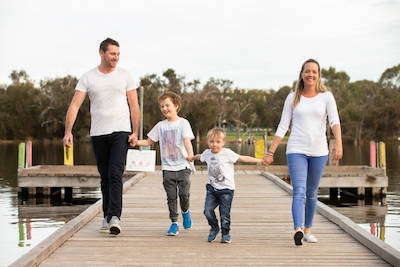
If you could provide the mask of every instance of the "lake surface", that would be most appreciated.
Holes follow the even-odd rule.
[[[0,143],[0,225],[2,230],[0,248],[2,258],[0,262],[0,266],[7,266],[13,262],[81,212],[102,196],[99,188],[79,189],[74,189],[73,201],[68,203],[58,198],[32,198],[26,199],[18,198],[17,182],[18,142],[9,143]],[[354,198],[340,198],[336,203],[329,203],[326,193],[321,191],[319,198],[333,208],[345,214],[367,231],[383,240],[400,252],[400,144],[386,144],[387,158],[387,174],[389,178],[389,185],[386,199],[358,200]],[[63,149],[61,143],[51,143],[33,142],[33,165],[63,165]],[[344,145],[344,156],[339,165],[369,165],[369,144],[357,146],[349,145]],[[74,148],[75,165],[95,165],[96,163],[90,143],[75,143]],[[254,145],[228,143],[227,147],[243,155],[254,155]],[[286,165],[285,145],[281,144],[275,154],[275,160],[274,165]],[[205,142],[195,146],[195,151],[203,151],[206,147]]]

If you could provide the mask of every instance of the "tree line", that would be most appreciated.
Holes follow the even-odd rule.
[[[238,133],[244,129],[249,130],[255,127],[266,127],[274,131],[279,123],[281,114],[286,96],[295,89],[296,80],[292,86],[284,86],[277,90],[247,90],[235,88],[232,81],[224,79],[211,78],[204,84],[197,80],[187,82],[184,76],[179,75],[172,69],[168,69],[160,76],[156,74],[151,74],[140,78],[140,84],[144,89],[143,112],[143,120],[144,136],[159,121],[164,119],[158,107],[157,98],[159,94],[165,91],[172,91],[182,96],[182,108],[178,115],[189,119],[196,137],[202,136],[211,128],[215,126],[234,127]],[[76,77],[68,76],[61,78],[46,78],[37,85],[30,79],[28,74],[23,70],[18,71],[14,70],[9,76],[12,81],[11,85],[0,85],[0,140],[25,140],[29,139],[38,140],[59,140],[63,138],[66,112],[73,96],[75,87],[78,81]],[[341,123],[343,138],[353,140],[356,144],[364,139],[369,140],[396,140],[400,135],[400,64],[383,72],[378,82],[367,80],[350,82],[350,77],[343,71],[338,71],[333,67],[322,69],[321,73],[324,83],[332,92],[337,102]],[[89,105],[90,100],[86,99],[79,112],[73,131],[74,137],[80,141],[87,141],[89,137],[90,122]]]

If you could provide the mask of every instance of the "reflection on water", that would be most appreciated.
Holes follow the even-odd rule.
[[[99,188],[79,189],[74,189],[73,200],[69,202],[65,200],[63,191],[59,198],[40,198],[18,199],[17,188],[18,143],[0,143],[0,226],[2,230],[2,241],[0,247],[3,255],[8,255],[2,259],[0,266],[7,266],[77,215],[102,196]],[[400,251],[400,167],[398,163],[400,155],[400,145],[394,144],[386,144],[387,156],[387,172],[389,179],[389,184],[386,201],[371,199],[360,199],[350,197],[343,193],[336,203],[330,203],[331,207],[350,218],[367,231],[388,243]],[[63,151],[61,143],[49,143],[33,142],[33,165],[63,165]],[[344,145],[344,156],[339,165],[369,165],[369,144],[360,146]],[[74,148],[75,165],[95,165],[96,163],[90,143],[75,143]],[[227,147],[243,155],[254,155],[254,144],[249,145],[233,143],[226,143]],[[274,165],[286,165],[285,145],[281,144],[275,153],[275,160]],[[194,144],[195,153],[200,153],[208,147],[206,143]],[[325,202],[329,202],[329,193],[321,191],[320,199]],[[159,153],[157,143],[154,149]],[[159,154],[157,154],[157,164],[159,164]]]

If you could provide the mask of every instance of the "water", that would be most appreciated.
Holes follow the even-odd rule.
[[[9,143],[0,143],[0,226],[2,230],[0,249],[2,257],[0,266],[7,266],[13,262],[81,212],[101,197],[100,188],[74,189],[74,198],[72,203],[67,203],[60,199],[18,199],[17,186],[18,142]],[[387,144],[387,172],[389,179],[389,185],[385,202],[375,200],[369,203],[352,199],[340,201],[331,205],[332,208],[344,213],[365,229],[400,251],[400,165],[398,164],[400,155],[400,144]],[[39,142],[33,144],[33,165],[63,165],[63,152],[61,143],[43,143]],[[369,165],[369,144],[360,146],[344,145],[344,156],[340,163],[342,165]],[[75,143],[74,148],[75,165],[96,165],[95,160],[90,143]],[[230,143],[225,146],[243,155],[254,155],[254,145]],[[274,165],[286,165],[285,145],[280,145],[276,151]],[[206,147],[206,143],[202,143],[195,148],[196,151],[203,151]],[[360,210],[367,214],[366,218],[357,215]],[[323,194],[319,198],[325,202],[329,202]]]

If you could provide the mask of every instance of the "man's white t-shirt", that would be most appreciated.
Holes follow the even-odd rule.
[[[131,132],[130,113],[126,92],[137,88],[137,85],[130,73],[124,69],[116,67],[114,71],[108,74],[101,73],[97,67],[83,74],[76,87],[75,90],[80,91],[87,92],[90,99],[91,127],[90,132],[90,136],[97,136],[110,134],[114,132]]]
[[[206,162],[208,167],[209,183],[211,185],[216,189],[221,190],[226,189],[235,190],[234,173],[234,164],[238,159],[241,156],[230,149],[223,148],[219,153],[212,153],[211,149],[207,149],[201,154],[200,161],[202,162]]]
[[[190,124],[188,120],[183,118],[179,118],[179,119],[170,123],[167,119],[159,122],[151,129],[147,136],[154,142],[159,142],[162,170],[175,171],[179,171],[187,168],[194,172],[194,164],[186,160],[188,153],[184,145],[184,138],[189,137],[191,141],[195,138],[191,128]]]

